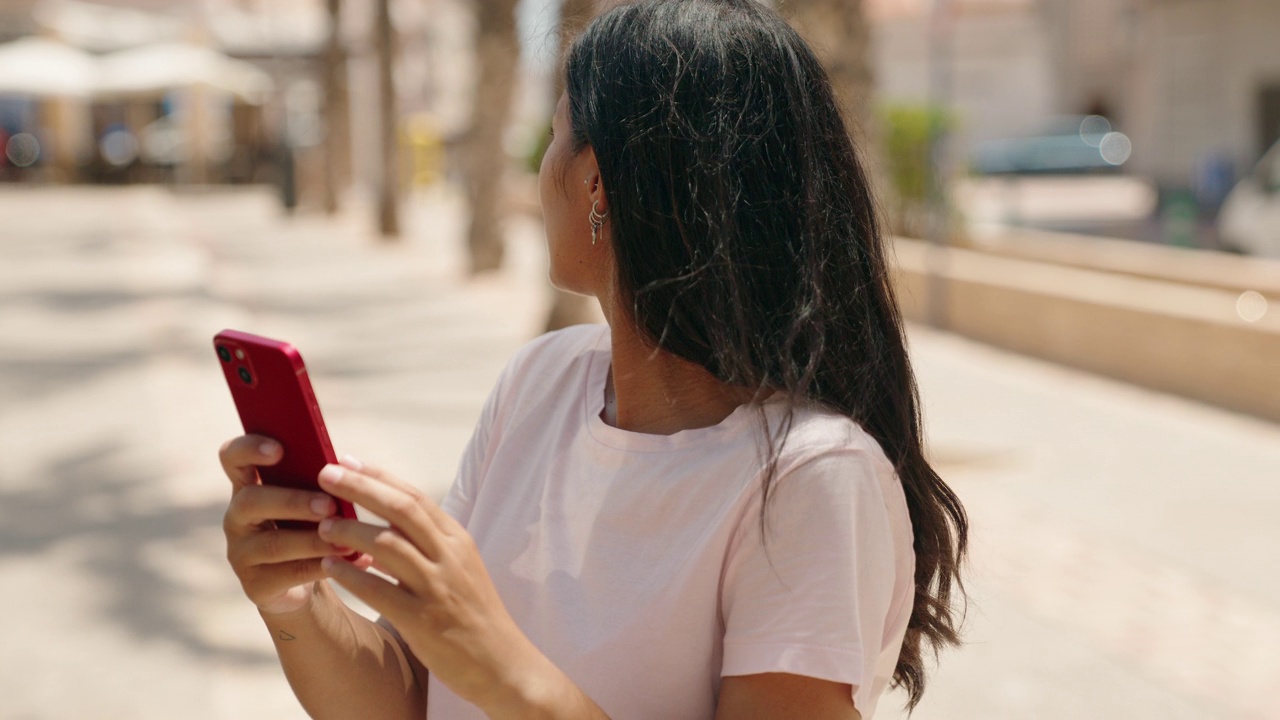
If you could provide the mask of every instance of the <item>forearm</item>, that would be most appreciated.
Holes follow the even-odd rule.
[[[506,683],[506,691],[488,707],[483,708],[492,720],[609,720],[608,715],[580,688],[545,656],[538,653],[524,664],[520,672]]]
[[[425,688],[420,686],[404,648],[387,630],[346,607],[326,582],[319,582],[308,605],[292,613],[262,616],[270,632],[287,679],[303,707],[313,718],[421,718],[425,716]]]

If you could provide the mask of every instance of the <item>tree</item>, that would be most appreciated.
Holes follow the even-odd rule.
[[[325,166],[323,192],[323,201],[326,212],[332,214],[337,211],[340,192],[349,180],[350,172],[349,100],[347,82],[347,61],[346,52],[342,42],[341,27],[342,0],[326,0],[330,27],[324,58],[325,131]]]
[[[553,296],[550,310],[545,327],[545,331],[551,331],[577,324],[589,323],[595,319],[590,298],[552,287]],[[576,33],[591,17],[595,10],[595,0],[562,0],[560,11],[560,22],[558,32],[561,58]],[[563,74],[558,72],[555,75],[554,97],[557,101],[563,90]]]
[[[378,0],[375,28],[378,57],[380,108],[380,138],[382,169],[378,192],[378,218],[380,231],[384,238],[395,238],[400,236],[399,207],[399,177],[398,106],[394,80],[394,59],[396,55],[396,41],[388,0]]]
[[[883,165],[880,155],[878,125],[874,102],[874,76],[872,71],[871,32],[862,0],[780,0],[778,10],[790,21],[812,46],[831,78],[839,104],[849,124],[854,142],[879,194],[887,191],[887,183],[883,181]]]
[[[470,257],[470,271],[473,275],[499,269],[504,253],[502,223],[505,201],[503,177],[507,168],[504,136],[510,119],[514,85],[520,51],[516,28],[515,10],[518,0],[475,0],[476,22],[476,53],[479,69],[470,130],[464,144],[466,191],[470,212],[467,240]]]

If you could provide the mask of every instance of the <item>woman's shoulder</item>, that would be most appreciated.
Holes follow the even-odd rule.
[[[511,364],[518,368],[533,365],[551,364],[562,365],[596,350],[607,349],[609,345],[609,327],[603,324],[580,324],[549,332],[534,338],[519,349],[513,357]]]
[[[821,483],[858,487],[875,495],[896,495],[901,492],[895,468],[878,441],[853,419],[828,409],[816,407],[797,407],[790,431],[779,455],[776,470],[780,485],[797,485],[812,487]]]
[[[609,351],[609,327],[602,324],[583,324],[545,333],[528,342],[513,355],[505,374],[516,378],[534,376],[544,378],[548,376],[562,373],[585,361],[596,351]]]
[[[511,358],[499,379],[498,394],[504,397],[525,397],[532,391],[536,394],[556,393],[561,394],[580,386],[588,373],[594,356],[609,351],[609,328],[605,325],[592,324],[573,326],[541,335],[522,346]]]
[[[794,466],[821,457],[834,454],[847,454],[859,456],[876,466],[892,466],[880,445],[862,426],[850,417],[820,406],[801,406],[796,408],[783,454],[786,464]]]

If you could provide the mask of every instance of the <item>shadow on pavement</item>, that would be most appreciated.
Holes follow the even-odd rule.
[[[185,288],[169,292],[158,292],[154,290],[140,290],[136,291],[93,289],[6,293],[0,290],[0,298],[6,303],[27,304],[53,311],[70,313],[120,311],[135,303],[174,300],[210,300],[210,294],[202,288]]]
[[[0,384],[7,402],[25,401],[60,392],[79,384],[91,383],[100,376],[131,367],[137,367],[145,363],[149,353],[144,349],[119,352],[99,353],[92,356],[75,358],[60,356],[14,359],[0,358]]]
[[[104,441],[78,450],[51,464],[47,475],[25,489],[5,489],[0,482],[0,559],[46,552],[61,544],[75,542],[88,550],[81,561],[84,574],[103,590],[97,604],[105,619],[142,641],[169,641],[200,658],[243,665],[275,665],[275,655],[213,644],[193,631],[190,623],[177,611],[182,599],[194,592],[147,562],[149,550],[180,544],[186,538],[220,527],[225,504],[216,502],[184,507],[155,503],[157,477],[122,471],[119,456],[127,445],[122,441]]]

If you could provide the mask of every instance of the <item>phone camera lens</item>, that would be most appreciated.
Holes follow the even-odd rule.
[[[250,373],[247,368],[242,367],[238,369],[238,374],[240,378],[244,383],[249,384],[253,381]]]
[[[231,362],[231,353],[227,347],[219,345],[216,349],[219,357],[223,362]]]

